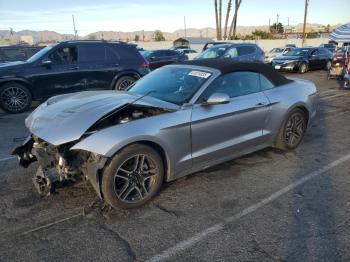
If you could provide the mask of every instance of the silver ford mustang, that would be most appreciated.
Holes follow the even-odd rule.
[[[25,123],[31,134],[22,146],[15,149],[13,154],[18,155],[21,165],[26,167],[33,161],[39,161],[39,169],[32,180],[40,194],[49,194],[57,187],[75,181],[85,179],[89,180],[99,196],[113,207],[131,208],[141,206],[153,197],[159,190],[164,181],[170,181],[228,160],[271,146],[286,150],[291,150],[298,146],[310,122],[315,115],[318,98],[315,85],[310,81],[295,79],[287,79],[265,64],[236,62],[224,59],[211,59],[184,62],[180,64],[166,66],[154,71],[137,82],[127,91],[96,91],[67,94],[54,97],[42,104],[26,119]]]

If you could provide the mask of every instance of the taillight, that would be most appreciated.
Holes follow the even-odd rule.
[[[144,68],[148,68],[149,66],[149,62],[145,61],[143,63],[142,61],[141,67]]]

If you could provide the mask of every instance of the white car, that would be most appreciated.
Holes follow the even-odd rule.
[[[270,52],[266,53],[265,58],[265,63],[271,64],[273,59],[286,53],[295,48],[291,47],[282,47],[280,48],[273,48]]]

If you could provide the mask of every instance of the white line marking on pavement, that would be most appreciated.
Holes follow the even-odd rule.
[[[184,251],[188,249],[197,243],[203,240],[212,234],[218,233],[220,231],[224,229],[225,225],[233,222],[265,206],[288,192],[314,178],[323,174],[332,168],[350,159],[350,153],[343,157],[305,176],[291,184],[285,187],[266,198],[257,203],[252,205],[233,216],[224,219],[224,222],[216,224],[200,232],[185,240],[181,241],[171,248],[167,249],[156,255],[147,260],[147,262],[154,262],[163,261]]]
[[[344,96],[348,95],[348,93],[344,93],[342,94],[337,94],[330,96],[322,97],[319,99],[326,100],[342,96]]]
[[[11,160],[17,158],[15,156],[11,156],[9,157],[8,157],[0,159],[0,162]]]

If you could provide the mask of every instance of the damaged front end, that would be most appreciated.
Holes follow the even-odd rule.
[[[49,195],[56,191],[55,189],[81,180],[85,178],[89,180],[100,197],[99,172],[104,166],[107,158],[90,152],[79,150],[69,150],[76,143],[69,143],[58,146],[55,146],[33,135],[27,139],[23,145],[15,149],[12,154],[18,156],[20,165],[27,167],[33,162],[38,161],[39,167],[33,178],[33,183],[39,194],[44,195]]]

